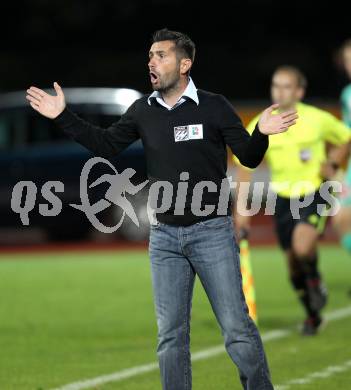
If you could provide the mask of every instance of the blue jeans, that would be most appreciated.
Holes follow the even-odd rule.
[[[175,226],[157,222],[151,226],[149,248],[154,299],[158,330],[158,339],[157,352],[163,390],[191,390],[192,380],[190,346],[190,323],[193,289],[196,273],[204,288],[221,329],[226,350],[238,369],[243,388],[249,390],[273,390],[269,369],[261,339],[256,326],[249,315],[242,288],[242,280],[240,268],[239,248],[235,240],[232,216],[220,216],[187,226]]]

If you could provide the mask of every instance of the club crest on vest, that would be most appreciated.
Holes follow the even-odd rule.
[[[180,126],[174,127],[174,134],[175,142],[192,140],[195,139],[203,139],[203,125],[201,124],[193,124],[195,125]]]

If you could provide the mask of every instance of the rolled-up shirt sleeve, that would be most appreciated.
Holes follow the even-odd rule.
[[[135,101],[120,118],[119,120],[113,123],[107,128],[102,128],[92,124],[81,118],[67,107],[54,120],[55,124],[67,134],[71,138],[85,147],[96,155],[106,158],[110,158],[115,156],[121,152],[132,143],[140,138],[135,113]]]
[[[261,133],[257,123],[251,135],[245,128],[240,118],[237,114],[228,100],[223,96],[219,94],[219,101],[220,105],[218,111],[220,115],[218,119],[220,130],[223,136],[225,143],[229,146],[233,153],[239,160],[242,165],[251,168],[256,168],[262,160],[269,145],[269,136]]]

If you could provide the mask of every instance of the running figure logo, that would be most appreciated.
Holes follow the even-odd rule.
[[[117,230],[123,222],[126,213],[139,228],[139,222],[132,205],[125,195],[127,193],[133,195],[137,194],[148,182],[149,180],[144,181],[138,185],[134,185],[130,180],[136,172],[133,168],[128,168],[119,174],[114,166],[107,160],[99,157],[95,157],[88,160],[84,166],[80,178],[80,191],[81,205],[71,204],[69,205],[84,212],[89,220],[96,229],[104,233],[111,233]],[[88,195],[88,179],[89,174],[93,166],[99,163],[107,164],[114,172],[114,174],[105,174],[91,184],[89,186],[91,188],[106,182],[110,184],[109,188],[106,192],[105,197],[91,206]],[[95,215],[112,205],[113,204],[121,208],[123,211],[121,219],[115,226],[110,227],[103,225]]]

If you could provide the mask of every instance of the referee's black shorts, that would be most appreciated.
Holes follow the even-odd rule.
[[[308,206],[299,209],[299,218],[295,219],[293,216],[291,209],[294,203],[294,199],[282,197],[278,195],[277,198],[275,213],[274,215],[275,227],[279,243],[282,249],[286,250],[291,247],[292,236],[295,226],[300,223],[306,223],[316,228],[319,233],[323,234],[327,217],[319,215],[317,208],[318,204],[326,205],[327,203],[320,195],[319,190],[306,196],[306,198],[313,197],[313,201]],[[304,197],[300,197],[301,201]]]

